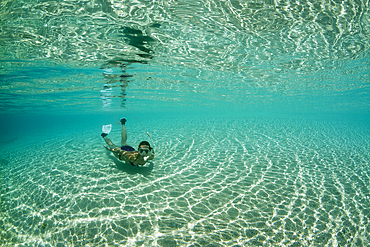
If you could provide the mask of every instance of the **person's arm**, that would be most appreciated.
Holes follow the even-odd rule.
[[[117,157],[121,160],[122,155],[124,158],[124,154],[128,152],[123,150],[122,150],[119,148],[118,147],[112,148],[104,145],[105,148],[110,151]]]
[[[117,147],[118,148],[112,148],[108,146],[106,146],[104,145],[105,148],[110,151],[114,153],[115,153],[119,154],[121,150],[121,149]]]
[[[137,154],[134,153],[136,152],[128,151],[121,150],[121,149],[117,147],[118,148],[112,148],[105,146],[104,146],[106,149],[114,153],[116,157],[117,157],[121,160],[123,160],[127,161],[131,163],[133,163],[136,159]]]

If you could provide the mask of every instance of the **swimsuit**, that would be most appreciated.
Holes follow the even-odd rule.
[[[121,150],[131,152],[132,151],[136,151],[133,147],[129,146],[123,146],[122,145]],[[128,160],[129,163],[133,166],[135,166],[133,163]],[[121,157],[122,154],[120,154],[119,157],[120,160],[122,160]]]
[[[133,147],[129,146],[123,146],[122,145],[121,150],[126,151],[135,151],[135,149]]]

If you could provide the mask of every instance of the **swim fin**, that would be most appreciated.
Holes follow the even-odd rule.
[[[103,125],[102,128],[102,132],[108,134],[110,133],[112,128],[112,124],[108,124],[110,125]]]

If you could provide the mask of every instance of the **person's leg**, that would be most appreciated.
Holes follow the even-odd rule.
[[[102,135],[103,138],[107,144],[110,148],[119,148],[107,137]]]
[[[121,146],[128,146],[127,143],[127,131],[125,125],[126,120],[127,119],[123,118],[119,121],[122,123],[121,140]]]

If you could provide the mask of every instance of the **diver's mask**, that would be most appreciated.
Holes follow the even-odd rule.
[[[152,152],[152,148],[148,148],[144,147],[146,148],[139,148],[138,152],[139,152],[140,155],[144,157],[144,160],[146,160],[151,156]]]

